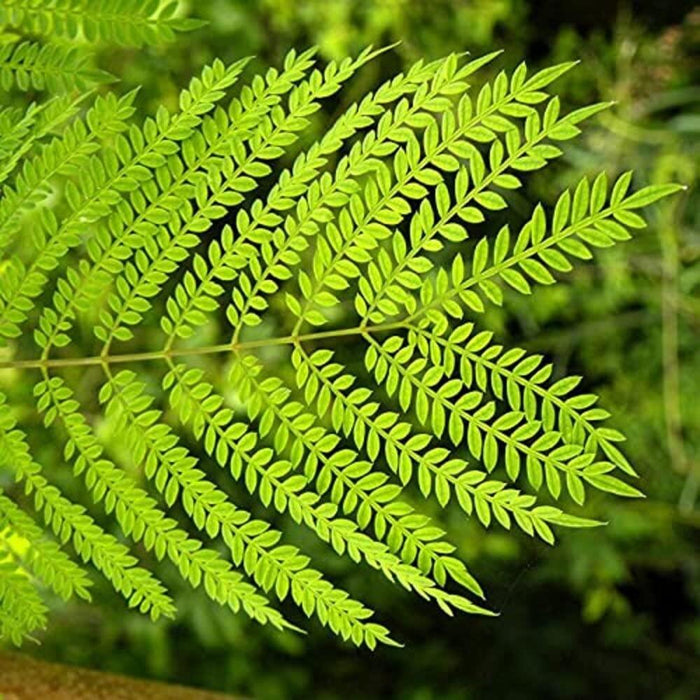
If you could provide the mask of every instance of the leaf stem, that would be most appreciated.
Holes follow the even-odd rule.
[[[264,347],[284,345],[329,338],[330,339],[358,335],[368,332],[378,332],[394,330],[404,326],[403,322],[393,322],[362,328],[358,326],[304,334],[291,335],[240,342],[190,348],[168,349],[111,355],[100,355],[75,358],[40,358],[25,360],[12,360],[0,361],[0,370],[15,369],[40,369],[68,367],[93,366],[156,360],[165,360],[173,357],[210,355]]]

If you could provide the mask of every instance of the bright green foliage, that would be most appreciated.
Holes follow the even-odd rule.
[[[451,502],[485,527],[513,527],[553,544],[557,527],[592,527],[601,523],[566,511],[593,489],[625,497],[642,495],[624,479],[635,474],[594,395],[576,392],[580,377],[559,378],[542,356],[505,348],[477,324],[487,304],[505,305],[509,290],[529,295],[534,284],[550,284],[597,248],[614,245],[645,225],[638,210],[680,188],[665,184],[630,194],[630,173],[609,184],[604,173],[562,194],[550,216],[540,204],[516,236],[506,227],[491,241],[477,227],[493,211],[504,209],[523,176],[563,154],[559,145],[576,136],[582,122],[610,105],[597,104],[564,114],[548,86],[574,64],[562,64],[529,76],[523,63],[510,76],[503,71],[474,94],[469,81],[498,54],[469,61],[453,55],[431,63],[420,63],[364,96],[277,176],[272,163],[293,150],[315,112],[379,52],[368,49],[357,57],[315,68],[314,51],[288,54],[281,69],[254,78],[229,97],[247,64],[212,62],[181,93],[177,110],[160,109],[140,125],[132,123],[133,94],[97,96],[79,116],[75,100],[0,114],[0,120],[19,119],[0,143],[0,162],[9,178],[0,201],[0,249],[10,252],[0,271],[0,335],[10,348],[0,368],[25,372],[45,427],[74,476],[128,539],[174,566],[187,585],[204,588],[213,601],[280,629],[293,628],[270,601],[290,599],[305,613],[356,644],[396,643],[369,608],[332,584],[272,521],[275,512],[306,528],[336,552],[438,605],[445,612],[492,613],[478,601],[484,594],[445,531],[422,512],[421,496],[445,509]],[[0,466],[14,477],[58,541],[102,573],[132,606],[156,618],[175,613],[167,590],[116,540],[44,478],[17,418],[35,408],[0,397]],[[0,494],[2,543],[23,542],[20,554],[9,545],[0,572],[1,632],[16,642],[46,621],[38,591],[46,587],[63,597],[89,596],[86,574],[8,495]],[[187,27],[162,3],[40,2],[7,2],[1,17],[14,27],[139,44]],[[103,440],[98,419],[78,400],[63,371],[77,367],[100,375],[103,417],[124,447],[121,452]],[[346,367],[336,357],[338,341],[352,335],[365,343],[364,367]],[[288,356],[290,372],[278,377],[265,366],[264,350],[274,347]],[[97,353],[85,357],[70,351],[73,332],[94,332]],[[150,337],[138,328],[153,312],[160,316],[161,346],[134,346]],[[206,346],[197,336],[219,316],[228,330],[218,344]],[[264,317],[270,305],[286,307],[286,327],[272,335]],[[355,324],[336,328],[333,311],[342,304],[356,312]],[[238,505],[244,491],[272,514],[267,519]],[[161,389],[139,367],[146,361],[162,368]],[[38,357],[14,356],[26,336],[33,337]],[[110,28],[121,11],[131,16],[117,36]],[[218,357],[228,362],[215,371],[197,360]],[[232,485],[224,489],[217,465]]]
[[[0,90],[10,90],[13,86],[22,91],[45,91],[56,93],[87,89],[114,80],[110,74],[95,67],[93,51],[86,49],[86,43],[96,45],[107,43],[130,47],[138,47],[173,41],[177,32],[190,30],[202,26],[199,21],[178,16],[178,0],[4,0],[0,5],[0,29],[9,30],[0,35]]]
[[[29,33],[42,35],[58,39],[84,39],[90,42],[107,42],[127,46],[136,46],[174,40],[175,32],[189,30],[201,25],[199,21],[175,16],[178,9],[178,0],[3,0],[0,10],[0,23]]]
[[[85,89],[99,83],[111,81],[111,75],[91,67],[90,55],[82,52],[75,48],[66,48],[62,45],[40,44],[28,41],[17,44],[7,44],[0,48],[0,87],[6,90],[15,85],[21,90],[48,90],[52,92],[63,92],[73,88]]]
[[[0,111],[0,163],[7,168],[7,163],[20,148],[22,144],[28,136],[32,127],[35,123],[39,110],[35,104],[31,104],[24,114],[18,108],[5,108]]]

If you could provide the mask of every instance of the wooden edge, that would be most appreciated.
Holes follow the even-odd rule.
[[[163,683],[134,679],[124,676],[42,661],[22,654],[0,651],[0,700],[188,700],[231,700],[233,696]]]

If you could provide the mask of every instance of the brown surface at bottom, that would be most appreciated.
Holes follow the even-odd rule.
[[[232,700],[232,696],[167,684],[139,680],[117,675],[45,662],[20,654],[0,652],[0,699],[5,700],[209,700]]]

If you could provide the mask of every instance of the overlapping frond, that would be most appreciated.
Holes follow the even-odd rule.
[[[138,192],[143,185],[154,180],[153,168],[165,163],[168,155],[178,150],[176,144],[192,136],[194,128],[202,123],[202,115],[213,109],[216,101],[224,96],[223,90],[234,82],[242,70],[244,62],[238,62],[227,68],[218,61],[202,72],[202,77],[193,79],[188,90],[183,91],[180,98],[180,111],[171,116],[163,107],[154,119],[147,119],[141,129],[132,125],[128,131],[128,137],[120,134],[111,147],[106,147],[91,156],[78,173],[77,182],[68,181],[64,192],[66,201],[71,211],[70,215],[60,221],[51,209],[41,209],[40,234],[36,236],[38,252],[28,267],[17,259],[1,288],[5,302],[0,312],[3,327],[8,326],[10,335],[18,332],[17,320],[25,318],[31,299],[40,294],[48,280],[46,273],[55,268],[70,249],[78,245],[86,221],[95,221],[110,214],[110,208],[124,200],[111,217],[112,226],[119,224],[124,207],[129,206],[127,216],[136,216],[144,197],[135,196],[136,213],[128,204],[123,193]],[[91,285],[84,272],[71,269],[66,275],[69,292],[62,283],[56,295],[56,303],[65,314],[72,313],[73,302],[65,308],[65,297],[84,291],[89,302],[95,284],[128,253],[129,249],[121,243],[118,233],[113,238],[109,222],[102,236],[91,237],[90,256],[101,267],[94,275],[99,278]],[[157,209],[145,224],[164,223],[162,209]],[[53,331],[59,336],[55,311],[48,309],[46,314]],[[68,336],[62,335],[58,339],[59,343]],[[140,240],[136,234],[130,240]]]
[[[181,495],[183,507],[198,529],[203,530],[211,537],[221,536],[231,552],[232,561],[246,571],[264,591],[273,590],[280,600],[284,600],[290,593],[295,602],[308,614],[316,611],[322,623],[329,624],[333,631],[344,635],[365,637],[365,620],[371,612],[323,579],[321,574],[308,566],[309,560],[294,546],[279,543],[283,535],[266,522],[235,506],[224,492],[207,478],[204,472],[196,467],[197,461],[179,441],[168,426],[158,422],[161,412],[151,408],[153,399],[144,393],[144,387],[131,371],[123,371],[104,385],[100,399],[108,402],[107,414],[118,416],[120,429],[127,440],[135,460],[143,463],[146,476],[154,481],[170,506]]]
[[[38,525],[9,498],[0,494],[0,527],[8,529],[10,533],[21,540],[21,558],[23,566],[44,585],[65,600],[75,595],[86,600],[90,600],[89,587],[91,583],[84,570],[74,563],[58,546],[55,542],[47,539]]]
[[[133,113],[132,104],[134,93],[130,93],[120,98],[112,94],[97,98],[87,111],[84,119],[77,119],[58,136],[53,137],[48,143],[40,145],[36,154],[24,159],[21,170],[11,185],[5,187],[0,204],[0,251],[4,252],[11,246],[26,216],[33,211],[49,203],[57,187],[56,178],[62,176],[75,176],[88,166],[88,157],[100,149],[102,140],[108,139],[127,129],[127,120]],[[40,247],[45,239],[45,230],[40,227],[35,231],[38,237],[34,247]],[[0,336],[5,337],[12,332],[9,327],[3,327]],[[16,266],[17,274],[21,274],[22,266]],[[33,140],[38,140],[36,131]]]
[[[92,64],[91,55],[78,47],[68,47],[58,44],[42,44],[30,41],[24,41],[16,44],[0,45],[0,88],[7,91],[14,86],[23,91],[34,90],[38,91],[45,90],[54,93],[66,92],[73,89],[84,90],[112,80],[112,75],[97,69]]]
[[[16,164],[17,154],[21,152],[22,145],[28,137],[34,124],[40,108],[33,102],[24,112],[17,108],[3,108],[0,112],[0,183],[5,180]]]
[[[430,524],[429,518],[416,513],[413,507],[399,499],[400,487],[391,484],[386,474],[372,472],[371,462],[362,459],[352,449],[339,449],[340,438],[317,424],[314,415],[306,412],[299,402],[289,400],[289,391],[278,378],[272,377],[262,380],[258,376],[261,370],[253,357],[248,356],[235,365],[230,379],[247,403],[249,416],[254,420],[260,414],[259,433],[263,438],[275,428],[272,440],[276,452],[283,454],[288,447],[291,467],[298,469],[302,466],[306,483],[314,482],[319,495],[329,492],[332,501],[337,504],[346,516],[356,512],[358,525],[365,529],[371,522],[377,539],[386,539],[391,551],[400,553],[403,562],[412,564],[417,561],[422,573],[435,575],[440,584],[444,584],[447,574],[479,596],[484,596],[481,588],[462,562],[451,555],[456,547],[440,539],[445,533]]]
[[[41,467],[33,460],[24,434],[17,428],[4,395],[0,393],[0,465],[18,480],[24,482],[26,493],[34,495],[34,506],[37,511],[43,512],[45,523],[62,543],[71,541],[78,556],[85,562],[89,561],[112,583],[115,589],[127,598],[129,605],[149,613],[154,620],[163,615],[171,616],[174,611],[173,603],[162,584],[147,570],[137,566],[137,561],[117,539],[100,528],[87,513],[83,506],[72,503],[41,474]]]
[[[177,16],[178,0],[3,0],[0,10],[0,24],[21,29],[34,34],[67,39],[84,39],[91,42],[108,42],[128,46],[150,45],[173,40],[177,31],[186,31],[201,26],[201,22]]]
[[[12,555],[0,544],[0,637],[8,640],[17,645],[21,644],[24,638],[45,627],[47,622],[47,608],[36,589],[29,580],[27,573],[12,560]]]
[[[623,437],[593,394],[577,392],[579,377],[559,377],[542,356],[504,347],[478,320],[488,304],[505,304],[507,289],[529,294],[534,283],[549,284],[596,248],[614,245],[645,224],[637,210],[679,189],[673,184],[629,193],[629,172],[610,185],[604,174],[561,195],[550,217],[540,204],[516,236],[506,226],[492,239],[478,230],[490,211],[502,210],[524,175],[561,156],[560,144],[577,135],[581,122],[609,106],[602,103],[564,114],[548,86],[574,64],[561,64],[530,76],[524,64],[471,90],[475,73],[495,60],[495,53],[470,61],[455,55],[415,66],[354,103],[309,148],[294,154],[295,145],[313,114],[379,52],[368,49],[356,58],[315,68],[313,51],[288,54],[283,65],[245,84],[224,108],[221,104],[243,73],[246,62],[210,64],[182,93],[175,113],[162,108],[138,126],[131,123],[133,95],[100,97],[77,119],[35,146],[0,202],[0,249],[14,251],[0,271],[0,333],[14,353],[18,337],[32,331],[39,357],[2,361],[0,367],[41,373],[33,388],[38,410],[95,503],[154,558],[170,560],[190,586],[203,586],[211,600],[281,629],[294,628],[268,599],[292,600],[304,613],[355,644],[396,643],[368,607],[331,583],[271,518],[290,518],[338,553],[438,605],[445,612],[491,613],[479,600],[484,593],[443,525],[439,510],[452,506],[484,526],[514,527],[551,544],[559,527],[594,527],[598,520],[569,512],[591,488],[622,496],[641,495],[625,479],[636,474],[618,446]],[[0,396],[0,465],[16,476],[62,546],[71,542],[79,558],[96,566],[132,606],[157,617],[174,613],[165,588],[117,541],[45,479],[4,397]],[[26,559],[7,563],[0,595],[9,601],[0,622],[13,640],[44,624],[44,610],[26,589],[31,576],[63,597],[89,594],[86,574],[12,501],[10,491],[0,495],[0,523],[28,543]],[[101,26],[118,10],[111,0],[91,4],[83,19],[72,21],[84,1],[12,1],[3,21],[94,39],[117,38]],[[100,370],[99,403],[123,450],[103,440],[92,415],[63,375],[64,367]],[[172,3],[135,3],[128,41],[137,43],[179,28]],[[75,326],[82,318],[92,320],[97,354],[77,357],[70,348]],[[135,348],[139,326],[160,315],[161,347]],[[139,363],[161,363],[164,373],[160,386],[141,377]],[[290,361],[272,371],[261,351],[274,347]],[[241,491],[274,514],[270,517],[240,506]],[[125,457],[143,471],[146,486],[120,463]],[[273,161],[292,153],[292,164],[275,176]],[[34,235],[17,245],[19,230],[30,219]],[[207,337],[220,333],[219,344],[205,346],[197,331],[205,327]],[[54,293],[46,303],[35,303],[55,277]],[[14,132],[0,146],[9,153],[19,144]],[[30,110],[19,132],[40,117]],[[22,618],[17,600],[32,598]],[[354,340],[350,354],[338,342]]]

